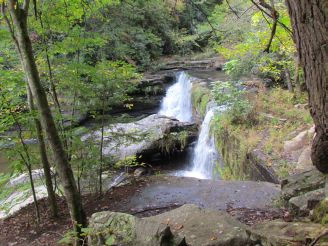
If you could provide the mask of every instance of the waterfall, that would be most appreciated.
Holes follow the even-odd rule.
[[[192,122],[192,112],[191,91],[192,85],[190,77],[184,72],[179,72],[176,76],[176,83],[171,86],[167,91],[166,95],[163,100],[161,106],[159,113],[160,115],[164,115],[166,116],[175,118],[183,122]]]
[[[196,177],[210,179],[215,177],[214,171],[219,157],[218,153],[216,149],[214,136],[210,133],[210,123],[214,116],[215,112],[215,108],[213,108],[208,110],[204,119],[202,123],[200,132],[197,143],[194,150],[192,164],[192,169],[191,173],[195,174]]]
[[[214,179],[219,177],[219,173],[215,172],[215,168],[220,162],[220,156],[216,149],[214,136],[211,134],[210,129],[211,120],[212,120],[216,112],[221,112],[225,110],[227,106],[222,106],[220,107],[213,107],[209,108],[202,123],[199,136],[196,145],[193,150],[191,166],[189,171],[179,171],[174,174],[178,176],[193,177],[201,179]]]

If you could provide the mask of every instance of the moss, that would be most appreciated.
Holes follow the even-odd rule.
[[[189,134],[187,131],[181,131],[179,132],[173,132],[169,134],[166,134],[159,142],[159,146],[163,154],[164,153],[169,154],[173,151],[178,148],[180,148],[181,152],[186,147],[188,142]]]
[[[315,208],[311,217],[311,220],[317,223],[326,224],[328,224],[328,199],[321,201]]]
[[[192,90],[192,99],[193,105],[197,112],[203,117],[204,117],[206,113],[206,109],[207,105],[211,98],[210,94],[211,94],[209,89],[205,87],[198,84],[194,84]]]

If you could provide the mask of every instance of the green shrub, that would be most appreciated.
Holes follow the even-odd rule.
[[[258,123],[258,115],[253,106],[249,101],[246,96],[246,92],[238,87],[232,82],[222,82],[218,81],[215,85],[212,91],[213,98],[214,98],[218,105],[226,105],[228,108],[226,112],[221,116],[227,118],[230,123],[235,125],[244,124],[250,126]]]

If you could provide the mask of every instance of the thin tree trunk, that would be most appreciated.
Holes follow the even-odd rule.
[[[286,68],[285,71],[286,78],[288,89],[289,92],[293,93],[294,90],[293,89],[291,78],[290,72],[288,68]]]
[[[53,187],[51,174],[51,170],[47,155],[46,147],[42,131],[42,127],[40,121],[36,118],[34,118],[35,127],[37,135],[40,156],[44,172],[45,181],[48,195],[49,206],[53,217],[58,217],[58,210],[57,206],[56,197]],[[29,87],[27,86],[28,103],[31,113],[35,110],[31,91]]]
[[[102,105],[102,114],[101,129],[101,133],[100,150],[100,158],[99,175],[99,194],[102,195],[102,181],[103,163],[103,151],[104,133],[104,124],[105,104],[105,100],[103,100]]]
[[[81,227],[86,227],[86,216],[84,212],[80,195],[77,189],[72,170],[67,159],[67,156],[64,150],[50,110],[45,91],[40,82],[39,72],[38,71],[33,54],[32,46],[27,29],[27,23],[28,5],[29,1],[25,1],[23,6],[21,7],[17,1],[13,0],[7,0],[8,7],[13,24],[15,28],[15,33],[13,34],[16,39],[15,41],[22,60],[23,68],[34,99],[35,99],[36,105],[41,115],[41,121],[43,129],[46,131],[54,156],[58,173],[63,186],[66,199],[74,226],[74,228],[79,237],[81,234]]]
[[[287,5],[292,23],[294,38],[301,64],[304,69],[304,78],[308,90],[309,98],[310,111],[315,124],[316,134],[313,141],[311,157],[314,165],[323,173],[328,173],[328,5],[327,0],[286,0]]]
[[[298,97],[302,96],[301,95],[301,87],[300,83],[299,68],[300,63],[298,58],[296,56],[295,61],[295,67],[294,80],[296,92]]]
[[[26,159],[22,153],[19,153],[28,171],[28,174],[34,203],[36,212],[37,222],[40,223],[40,212],[38,203],[36,195],[33,177],[32,172],[32,168],[31,159],[29,154],[28,149],[24,141],[22,133],[22,129],[20,124],[13,113],[11,114],[14,120],[14,121],[18,128],[18,136],[24,152],[26,156]]]

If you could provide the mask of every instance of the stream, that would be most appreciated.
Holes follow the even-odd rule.
[[[167,170],[169,175],[187,177],[193,177],[201,179],[219,179],[219,175],[215,167],[221,163],[220,156],[216,150],[214,138],[210,133],[210,124],[215,114],[218,110],[213,105],[212,107],[208,107],[207,112],[201,125],[197,141],[191,144],[187,149],[186,154],[173,156],[166,160],[159,160],[152,164],[163,166],[164,169]],[[199,83],[199,79],[203,83],[209,86],[211,82],[219,80],[226,80],[227,78],[223,71],[187,71],[189,72],[181,71],[175,73],[176,78],[172,85],[167,88],[166,94],[162,99],[159,105],[158,114],[174,118],[182,122],[194,122],[192,100],[191,95],[193,83]],[[6,173],[10,171],[9,165],[10,164],[3,151],[0,151],[0,172]],[[97,122],[92,123],[88,122],[86,126],[87,128],[89,123],[94,127]]]

